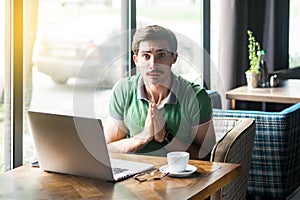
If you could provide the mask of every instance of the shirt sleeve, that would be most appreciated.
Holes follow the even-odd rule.
[[[118,120],[123,120],[124,112],[124,105],[126,105],[126,97],[127,93],[126,93],[128,85],[126,84],[126,80],[124,79],[120,79],[114,86],[109,105],[109,115],[114,118]]]
[[[211,119],[212,115],[212,104],[211,99],[204,88],[200,88],[200,86],[196,86],[196,88],[194,88],[196,95],[196,97],[192,105],[192,114],[191,118],[192,122],[191,121],[192,126],[196,126],[207,122]]]

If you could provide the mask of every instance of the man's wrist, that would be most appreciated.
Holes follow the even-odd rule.
[[[174,137],[172,133],[169,131],[167,131],[167,132],[164,139],[161,143],[161,144],[165,146],[166,145],[170,143],[172,142],[170,141],[172,141]]]
[[[149,137],[149,134],[146,132],[141,132],[141,133],[134,136],[132,137],[135,138],[137,140],[141,141],[139,142],[143,144],[148,143],[153,140],[153,137]]]

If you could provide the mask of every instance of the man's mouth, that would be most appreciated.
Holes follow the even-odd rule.
[[[151,77],[154,78],[160,77],[164,72],[160,70],[154,70],[147,72],[146,75]]]

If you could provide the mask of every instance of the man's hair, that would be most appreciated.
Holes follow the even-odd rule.
[[[149,25],[151,26],[146,26],[139,29],[138,29],[134,35],[132,43],[132,50],[137,56],[139,49],[139,45],[141,41],[155,40],[159,40],[160,39],[165,40],[168,42],[170,49],[171,52],[173,53],[177,51],[177,40],[175,34],[170,30],[166,28],[156,25]]]

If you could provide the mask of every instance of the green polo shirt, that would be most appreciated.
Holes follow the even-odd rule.
[[[191,143],[193,139],[191,137],[189,131],[191,127],[199,125],[210,120],[212,115],[212,105],[211,100],[205,89],[182,78],[183,77],[172,75],[172,84],[169,95],[168,95],[164,104],[159,107],[159,109],[165,121],[165,128],[182,141]],[[124,121],[125,124],[129,131],[127,137],[131,137],[142,132],[144,128],[145,120],[147,115],[149,104],[143,89],[143,80],[141,75],[134,75],[136,76],[127,77],[120,80],[118,82],[114,87],[112,96],[110,101],[109,110],[110,116],[116,119]],[[167,152],[160,143],[153,140],[140,151],[140,153],[149,153],[153,155],[160,155],[164,156]]]

